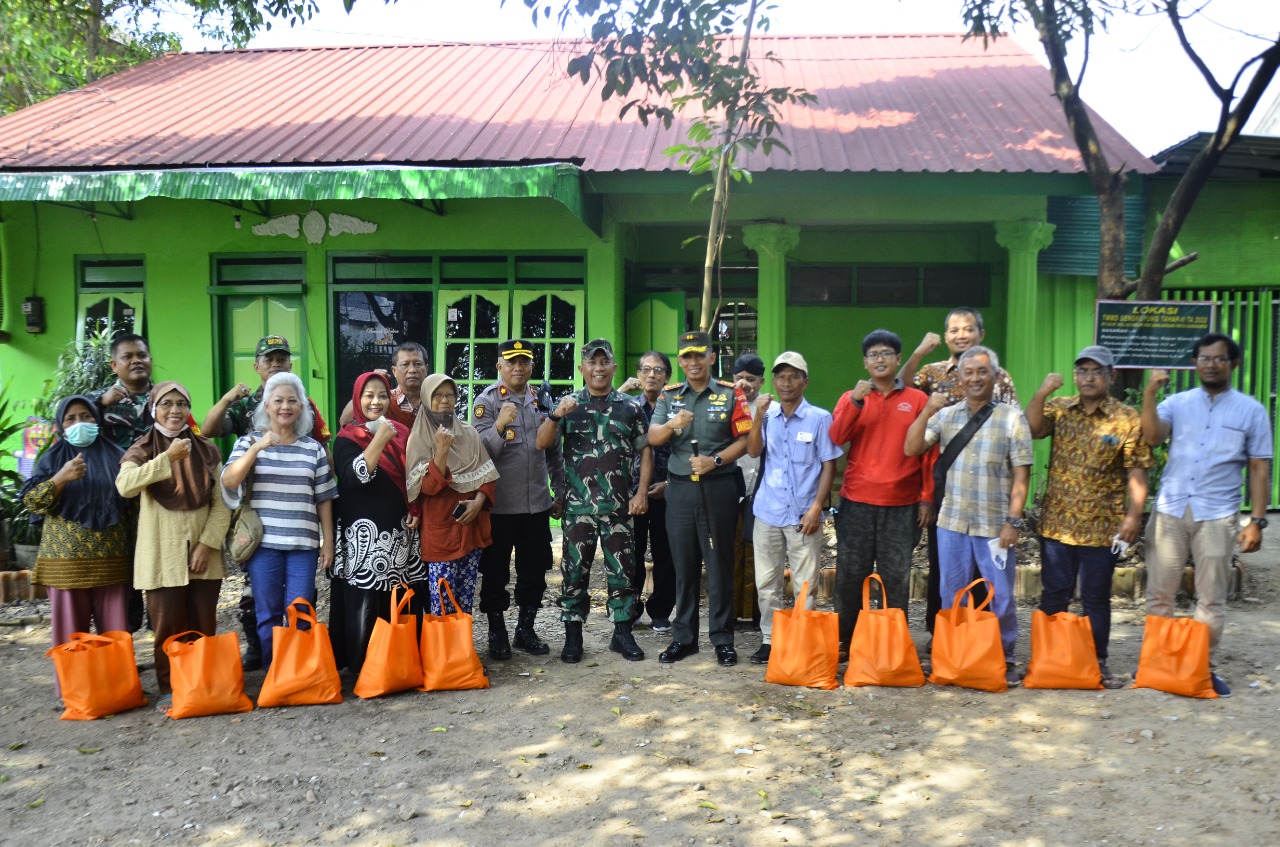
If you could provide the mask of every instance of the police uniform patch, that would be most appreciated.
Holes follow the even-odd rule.
[[[479,419],[484,417],[485,413],[485,407],[482,405],[478,405],[474,407],[473,415],[475,419]]]
[[[516,436],[514,429],[508,427],[504,432],[504,440],[509,441],[513,441]]]

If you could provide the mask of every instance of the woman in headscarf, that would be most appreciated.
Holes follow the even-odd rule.
[[[412,585],[416,593],[410,609],[417,614],[425,597],[426,569],[420,556],[418,533],[420,506],[408,502],[406,492],[406,450],[409,428],[385,417],[392,404],[387,376],[375,371],[358,376],[353,387],[352,421],[340,429],[332,447],[339,492],[336,509],[338,537],[332,573],[330,609],[330,634],[338,666],[359,674],[376,618],[389,619],[391,589],[402,582]]]
[[[421,556],[427,564],[431,614],[443,614],[441,600],[438,590],[438,578],[446,578],[462,610],[469,613],[473,603],[481,550],[492,543],[489,512],[494,496],[494,482],[499,475],[476,430],[456,416],[457,389],[455,383],[445,374],[433,374],[423,381],[421,392],[423,404],[409,437],[407,452],[408,475],[407,490],[409,500],[422,505]]]
[[[123,450],[108,438],[100,436],[101,416],[95,404],[85,396],[76,395],[62,399],[55,410],[53,442],[41,455],[20,494],[30,513],[42,516],[44,526],[32,581],[48,588],[53,646],[68,642],[74,632],[127,630],[127,607],[132,573],[125,502],[116,491],[115,480]],[[61,697],[60,686],[55,676],[55,696]]]
[[[165,711],[171,704],[170,665],[162,646],[168,637],[191,629],[210,636],[215,635],[218,595],[225,572],[222,547],[231,517],[217,490],[222,460],[216,444],[190,429],[191,396],[182,384],[168,380],[155,386],[150,393],[152,428],[124,453],[116,481],[118,492],[126,498],[141,497],[134,562],[134,586],[144,591],[154,633],[154,661],[161,699],[156,708]]]
[[[250,503],[264,525],[264,538],[247,563],[255,600],[257,628],[261,643],[264,671],[269,669],[272,658],[273,627],[284,625],[285,606],[300,596],[315,604],[317,566],[327,572],[332,565],[334,548],[333,499],[339,495],[324,446],[309,436],[315,419],[300,378],[285,371],[268,378],[253,419],[254,430],[237,439],[221,477],[223,497],[229,507],[238,507],[245,494],[245,483],[252,472]]]

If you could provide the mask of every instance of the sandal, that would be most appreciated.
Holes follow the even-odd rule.
[[[1126,680],[1111,673],[1105,664],[1102,664],[1100,668],[1101,672],[1101,684],[1104,689],[1113,690],[1121,689],[1127,687],[1127,682]]]
[[[155,702],[154,709],[157,712],[163,714],[167,713],[173,707],[173,699],[172,694],[167,694],[162,696]]]

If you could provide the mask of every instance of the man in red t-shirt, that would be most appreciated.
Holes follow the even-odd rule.
[[[882,600],[882,608],[906,608],[909,598],[911,555],[921,531],[932,518],[932,466],[937,454],[936,448],[919,457],[904,455],[906,432],[929,400],[926,393],[897,379],[902,343],[898,335],[886,330],[875,330],[862,340],[863,362],[871,379],[864,379],[839,399],[834,412],[829,438],[837,445],[849,444],[848,459],[841,489],[841,501],[835,523],[838,547],[834,606],[838,614],[842,660],[846,655],[861,605],[861,589],[864,581],[875,569],[884,582],[887,596]]]

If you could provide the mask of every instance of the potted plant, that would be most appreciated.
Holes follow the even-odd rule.
[[[28,543],[30,536],[28,514],[19,496],[23,481],[21,474],[13,467],[7,466],[13,461],[8,449],[0,457],[0,530],[3,534],[0,545],[0,569],[6,569],[13,566],[9,550],[11,545],[18,543]],[[21,435],[27,424],[26,420],[15,413],[8,392],[0,393],[0,447],[4,447]]]

